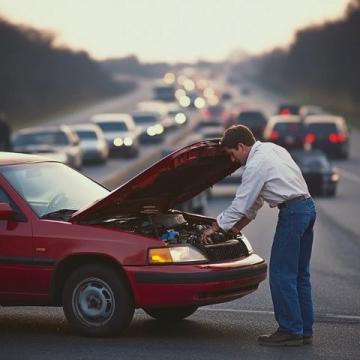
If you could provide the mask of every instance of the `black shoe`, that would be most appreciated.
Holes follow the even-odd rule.
[[[305,336],[304,334],[303,339],[303,344],[306,345],[312,345],[313,343],[313,337],[312,335],[308,336]]]
[[[276,331],[276,332],[270,335],[263,335],[258,337],[258,342],[260,345],[267,346],[302,346],[303,344],[303,336],[301,335],[291,334],[284,332]]]

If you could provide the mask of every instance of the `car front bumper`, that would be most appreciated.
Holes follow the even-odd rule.
[[[245,258],[234,261],[220,263],[189,265],[169,265],[147,266],[126,266],[125,270],[128,276],[133,292],[136,306],[141,307],[153,307],[194,305],[198,306],[224,302],[236,299],[255,291],[261,281],[265,280],[267,271],[267,266],[264,260],[255,253]]]

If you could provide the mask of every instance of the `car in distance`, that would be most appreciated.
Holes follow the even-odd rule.
[[[266,277],[267,266],[264,260],[255,254],[249,242],[243,234],[236,235],[219,231],[210,237],[210,244],[201,244],[201,232],[213,222],[213,218],[172,210],[175,206],[198,194],[236,169],[238,165],[231,162],[229,157],[216,141],[202,141],[172,153],[112,192],[63,164],[37,156],[11,153],[3,153],[0,160],[0,305],[28,305],[63,306],[66,317],[74,329],[87,336],[108,336],[125,330],[130,324],[135,308],[142,308],[154,318],[172,321],[190,316],[200,306],[233,300],[253,292]]]
[[[165,137],[165,128],[163,124],[163,117],[161,113],[154,111],[139,110],[132,113],[133,118],[135,123],[139,130],[139,139],[140,143],[158,143],[163,141]]]
[[[139,132],[132,117],[128,114],[116,113],[106,113],[102,114],[98,114],[93,116],[91,120],[93,123],[100,127],[107,141],[109,149],[111,155],[134,157],[138,156],[139,150]]]
[[[278,106],[278,109],[277,114],[282,115],[299,115],[300,109],[300,105],[294,104],[283,103]]]
[[[14,152],[30,154],[39,154],[50,157],[74,168],[80,170],[82,166],[82,152],[79,138],[75,132],[70,127],[65,125],[53,126],[37,127],[22,129],[14,133],[12,141],[12,148]]]
[[[305,143],[313,149],[319,149],[325,152],[329,157],[340,158],[349,158],[349,136],[345,119],[339,116],[325,114],[323,115],[314,115],[306,117],[304,121],[306,128]]]
[[[299,116],[295,115],[276,115],[271,117],[264,131],[264,139],[275,143],[289,150],[296,149],[304,149],[304,143],[305,129],[304,124],[302,120]]]
[[[239,124],[247,126],[253,133],[256,139],[260,140],[264,140],[264,130],[266,126],[268,121],[264,114],[260,111],[254,110],[249,110],[247,111],[241,111],[237,117],[233,118],[228,122],[228,126],[235,124]]]
[[[304,151],[298,150],[291,152],[291,155],[300,168],[301,171],[308,186],[310,194],[313,196],[335,196],[339,179],[339,172],[332,166],[327,157],[321,150]]]
[[[109,154],[109,150],[107,142],[105,137],[100,127],[94,124],[88,123],[78,124],[72,126],[72,128],[77,134],[80,140],[80,146],[82,151],[84,163],[102,163],[106,162]]]

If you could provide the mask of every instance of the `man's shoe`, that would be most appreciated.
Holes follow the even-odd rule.
[[[312,345],[313,343],[313,337],[312,335],[308,336],[305,336],[304,334],[303,339],[303,344],[306,345]]]
[[[301,335],[291,334],[284,332],[276,331],[276,332],[270,335],[263,335],[258,337],[258,342],[260,345],[267,346],[302,346],[303,344],[303,336]]]

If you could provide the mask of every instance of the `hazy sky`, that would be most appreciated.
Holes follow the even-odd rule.
[[[0,0],[0,15],[16,23],[25,23],[40,29],[50,30],[57,35],[57,43],[88,51],[91,56],[97,59],[135,54],[145,61],[195,61],[199,59],[220,60],[227,56],[233,49],[242,49],[251,53],[258,53],[276,46],[288,44],[293,38],[295,30],[309,24],[318,24],[325,20],[335,19],[343,14],[349,0],[133,0]]]

